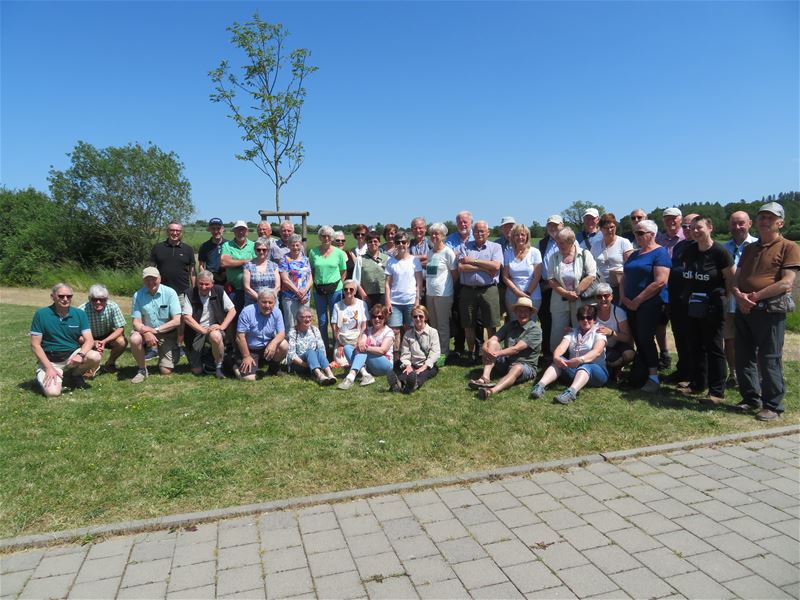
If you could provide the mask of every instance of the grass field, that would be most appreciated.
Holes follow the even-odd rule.
[[[708,409],[669,390],[651,397],[615,389],[586,390],[575,404],[566,407],[550,403],[557,386],[540,401],[527,400],[528,386],[515,388],[488,402],[480,402],[465,386],[470,370],[450,366],[418,393],[411,396],[387,394],[384,380],[369,388],[343,391],[321,387],[294,376],[276,377],[251,383],[193,377],[184,365],[170,378],[155,375],[138,387],[127,380],[134,374],[132,357],[124,355],[120,376],[102,375],[86,388],[47,401],[35,390],[32,378],[34,363],[26,335],[34,308],[0,304],[0,345],[4,367],[0,381],[0,537],[304,495],[625,448],[769,427],[723,408]],[[790,399],[786,416],[773,426],[800,423],[797,401],[800,363],[786,365]],[[738,394],[731,393],[730,403],[738,402]]]

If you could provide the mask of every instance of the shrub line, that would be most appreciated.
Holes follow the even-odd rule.
[[[324,503],[337,503],[376,496],[525,475],[543,471],[563,469],[595,463],[617,461],[642,456],[779,436],[800,433],[800,424],[685,441],[534,463],[471,472],[441,477],[362,488],[225,508],[130,521],[10,538],[0,539],[0,552],[4,553],[37,547],[42,547],[98,538],[182,527],[208,522],[289,509],[297,509]]]

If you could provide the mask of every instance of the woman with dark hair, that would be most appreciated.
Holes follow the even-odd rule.
[[[622,278],[623,265],[633,252],[633,244],[625,238],[617,235],[618,223],[613,213],[606,213],[601,216],[599,224],[602,235],[595,238],[591,246],[591,252],[595,260],[599,279],[609,284],[613,291],[613,303],[619,303],[619,285]]]
[[[361,258],[361,272],[359,277],[352,277],[359,282],[358,296],[370,307],[383,302],[385,297],[385,267],[390,257],[380,250],[380,237],[375,231],[369,231],[366,236],[366,251]]]
[[[388,259],[385,270],[386,275],[385,288],[386,299],[385,304],[389,314],[389,320],[388,325],[394,329],[395,335],[395,351],[398,353],[402,334],[412,326],[411,310],[420,303],[423,279],[421,264],[418,257],[412,255],[408,252],[409,238],[407,232],[400,232],[395,236],[396,254]]]
[[[533,386],[530,394],[531,398],[539,398],[543,396],[547,385],[561,378],[570,382],[569,387],[556,397],[555,401],[562,404],[568,404],[575,401],[580,390],[587,385],[594,387],[603,386],[608,380],[606,365],[605,349],[607,340],[606,336],[599,332],[596,320],[597,310],[594,305],[584,305],[577,309],[576,318],[579,324],[577,328],[565,335],[553,352],[553,362],[544,372],[538,383]]]
[[[376,304],[370,311],[370,324],[365,332],[361,334],[355,347],[350,345],[344,347],[345,354],[350,364],[350,370],[345,378],[336,388],[346,390],[353,386],[356,376],[361,374],[361,386],[368,386],[375,382],[375,375],[383,375],[391,371],[393,365],[392,358],[392,350],[394,342],[394,332],[385,324],[388,317],[388,311],[384,305]]]
[[[398,229],[397,225],[391,223],[384,226],[383,232],[383,236],[386,242],[380,246],[381,251],[390,256],[394,256],[397,250],[395,239]]]
[[[347,263],[347,278],[359,281],[361,276],[361,267],[362,265],[361,258],[367,251],[367,238],[368,229],[366,225],[360,224],[353,229],[353,235],[356,241],[356,244],[353,249],[347,252],[348,256]]]

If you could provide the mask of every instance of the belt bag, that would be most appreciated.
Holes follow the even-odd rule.
[[[709,312],[709,304],[710,304],[708,295],[704,293],[692,293],[689,298],[688,307],[687,311],[689,318],[698,319],[703,319],[707,317]]]
[[[67,361],[74,351],[74,350],[70,351],[46,351],[45,354],[50,362],[63,362]]]
[[[335,292],[339,284],[339,281],[331,283],[323,284],[314,284],[314,287],[317,293],[321,295],[329,295]]]
[[[783,313],[794,312],[796,307],[794,300],[791,293],[786,293],[763,301],[759,303],[759,306],[763,304],[763,308],[769,313]]]

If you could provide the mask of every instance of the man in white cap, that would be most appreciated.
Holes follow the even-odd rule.
[[[735,346],[737,379],[743,400],[737,407],[742,412],[758,411],[756,420],[771,421],[778,419],[784,410],[785,382],[783,374],[782,356],[784,341],[786,313],[790,308],[791,292],[800,264],[800,246],[782,237],[780,230],[784,225],[784,208],[776,202],[770,202],[760,207],[756,220],[759,240],[744,248],[735,277],[733,292],[737,305],[735,320]]]
[[[138,373],[131,379],[132,383],[141,383],[149,376],[145,362],[145,346],[158,349],[159,369],[162,375],[170,375],[180,359],[180,350],[178,340],[178,329],[181,323],[181,307],[178,295],[173,289],[161,283],[160,273],[156,267],[146,267],[142,273],[144,286],[133,295],[132,306],[133,331],[130,338],[131,350],[138,367]]]
[[[541,324],[543,339],[550,340],[551,326],[552,322],[550,309],[550,305],[552,294],[552,290],[549,286],[548,281],[547,262],[550,256],[558,251],[558,249],[555,238],[558,233],[564,226],[563,218],[559,214],[555,214],[548,217],[546,224],[546,235],[538,242],[538,248],[542,257],[542,270],[540,284],[542,295],[542,301],[538,313],[539,320]],[[542,354],[545,358],[550,356],[549,347],[549,343],[545,343],[542,348]]]
[[[582,216],[583,224],[583,228],[581,232],[576,235],[576,240],[581,248],[591,251],[592,243],[597,239],[602,236],[599,226],[600,217],[599,212],[596,208],[592,207],[585,210]]]
[[[253,241],[246,238],[250,229],[245,221],[239,220],[233,225],[234,239],[226,241],[222,246],[220,263],[226,270],[227,281],[233,288],[230,296],[239,315],[245,303],[245,294],[243,286],[243,266],[257,256],[256,255]]]
[[[674,247],[681,241],[685,239],[685,235],[681,226],[683,218],[681,210],[676,207],[671,207],[664,210],[662,214],[662,220],[664,227],[664,232],[659,232],[656,237],[656,242],[660,245],[666,248],[671,258]]]
[[[512,247],[512,242],[510,238],[510,234],[511,230],[516,223],[514,216],[503,216],[499,225],[501,234],[495,241],[497,243],[501,245],[504,255],[508,249]]]

